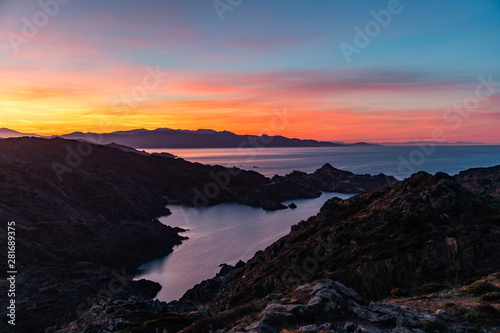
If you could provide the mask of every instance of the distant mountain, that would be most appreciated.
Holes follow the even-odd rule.
[[[463,141],[453,142],[447,142],[427,141],[410,141],[406,142],[386,142],[382,143],[383,145],[390,146],[403,146],[424,145],[437,145],[435,146],[444,145],[487,145],[486,143],[478,142],[467,142]]]
[[[35,134],[31,134],[23,133],[13,130],[5,128],[0,128],[0,138],[13,138],[29,136],[35,137],[39,137],[39,136]]]
[[[205,129],[200,129],[196,131],[182,130],[176,130],[165,128],[160,128],[155,130],[138,129],[129,131],[122,131],[102,134],[75,132],[70,134],[62,135],[61,138],[70,139],[85,140],[102,144],[107,144],[114,143],[129,146],[136,148],[237,148],[274,147],[327,147],[350,146],[352,144],[345,144],[322,141],[310,140],[304,140],[293,138],[288,138],[281,136],[272,136],[238,135],[228,131],[217,132],[217,131]],[[365,143],[357,143],[356,145],[369,145]]]

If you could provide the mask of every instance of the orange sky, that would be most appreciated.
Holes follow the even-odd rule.
[[[29,18],[40,9],[36,4],[1,6],[0,49],[0,126],[23,132],[45,135],[64,134],[75,131],[105,132],[138,128],[155,129],[160,127],[195,130],[201,128],[232,131],[238,134],[263,134],[334,141],[400,142],[418,140],[432,140],[433,130],[444,132],[448,142],[464,141],[500,143],[500,85],[499,64],[491,28],[484,32],[485,40],[470,39],[467,50],[452,42],[454,36],[442,36],[448,43],[431,43],[401,23],[394,23],[363,52],[355,63],[349,65],[339,52],[338,42],[351,39],[353,22],[365,22],[357,14],[369,13],[369,7],[336,8],[351,12],[354,18],[330,22],[327,17],[311,16],[332,25],[328,30],[318,30],[319,21],[310,21],[302,31],[285,21],[279,26],[257,26],[249,11],[261,11],[258,2],[244,11],[235,11],[235,20],[221,23],[215,13],[196,12],[194,5],[175,4],[158,13],[158,8],[145,6],[139,14],[132,5],[124,5],[122,12],[114,12],[111,1],[99,10],[84,4],[69,4],[33,37],[15,47],[7,36],[23,36],[23,17]],[[473,18],[496,22],[487,6]],[[283,15],[299,19],[310,7],[300,11],[292,9]],[[426,22],[437,32],[444,23],[437,17]],[[93,15],[93,24],[89,25],[85,14]],[[472,9],[464,7],[461,15],[468,15]],[[487,88],[481,80],[495,82]],[[415,13],[407,17],[410,21],[420,16]],[[472,103],[468,110],[459,104]],[[284,12],[281,6],[270,10]],[[412,47],[416,53],[407,53]]]

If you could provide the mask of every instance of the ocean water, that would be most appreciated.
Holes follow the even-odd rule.
[[[189,289],[203,280],[211,278],[220,270],[219,265],[223,263],[234,264],[241,260],[245,261],[251,258],[257,250],[262,250],[289,232],[291,226],[318,213],[325,201],[332,197],[349,198],[350,194],[324,193],[321,197],[314,199],[293,200],[299,208],[268,212],[262,209],[227,203],[211,207],[195,208],[183,206],[169,206],[172,215],[160,218],[161,223],[190,230],[183,234],[189,238],[169,255],[142,265],[136,279],[143,278],[158,282],[163,286],[156,298],[167,301],[178,299]],[[433,147],[399,146],[366,146],[361,147],[317,148],[272,148],[240,150],[236,149],[186,149],[146,150],[150,152],[167,151],[187,160],[207,164],[216,164],[230,167],[235,166],[259,172],[267,176],[282,175],[297,170],[312,172],[327,162],[335,167],[357,173],[379,174],[383,173],[403,179],[420,170],[432,173],[442,171],[452,175],[469,168],[500,165],[500,146],[441,146]]]
[[[337,168],[363,174],[374,174],[384,173],[388,175],[392,175],[401,180],[418,171],[426,171],[433,174],[440,171],[453,175],[463,170],[474,167],[486,167],[500,164],[500,146],[433,146],[429,144],[418,146],[366,146],[344,147],[294,148],[281,148],[209,149],[145,149],[149,152],[168,152],[190,161],[206,164],[216,164],[228,167],[236,166],[243,169],[256,171],[266,176],[271,177],[276,174],[283,175],[296,170],[307,172],[313,172],[327,162]]]

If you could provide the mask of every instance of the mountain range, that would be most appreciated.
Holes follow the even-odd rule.
[[[260,136],[252,135],[240,135],[227,131],[220,132],[208,129],[200,129],[195,131],[183,130],[177,130],[165,128],[159,128],[155,130],[138,129],[134,130],[100,134],[96,133],[87,133],[77,132],[60,136],[66,139],[88,140],[92,142],[105,144],[114,143],[130,146],[137,148],[248,148],[271,147],[326,147],[351,146],[346,144],[312,140],[304,140],[293,138],[288,138],[281,136],[272,136],[264,135]]]
[[[163,128],[159,128],[155,130],[137,129],[126,131],[118,131],[109,133],[75,132],[58,136],[50,136],[50,138],[59,137],[66,139],[83,140],[99,144],[109,144],[114,143],[128,146],[136,148],[248,148],[271,147],[335,147],[363,145],[369,145],[362,142],[351,144],[345,144],[336,142],[332,142],[311,140],[305,140],[280,136],[257,135],[240,135],[227,131],[218,131],[207,129],[200,129],[195,131]],[[2,128],[0,131],[0,138],[7,138],[29,136],[39,137],[38,135],[22,133],[13,130]]]

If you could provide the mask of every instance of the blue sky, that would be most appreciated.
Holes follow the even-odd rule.
[[[77,129],[98,131],[102,118],[116,123],[117,129],[167,127],[194,129],[207,127],[254,133],[262,129],[274,108],[289,108],[299,123],[292,124],[281,134],[303,138],[310,137],[326,140],[403,141],[425,139],[433,128],[444,126],[451,140],[500,142],[495,130],[500,126],[498,89],[485,98],[458,130],[442,119],[445,111],[474,93],[479,77],[491,77],[500,82],[500,1],[485,0],[471,1],[392,0],[388,1],[283,1],[244,0],[190,1],[173,0],[119,1],[72,0],[65,4],[58,4],[57,12],[28,39],[23,29],[27,21],[35,23],[35,16],[46,11],[36,1],[0,2],[0,67],[2,99],[0,113],[6,125],[15,129],[58,133]],[[146,66],[158,66],[171,73],[169,78],[124,116],[108,111],[113,99],[131,90],[144,75]],[[378,30],[369,37],[369,44],[346,58],[341,48],[342,43],[355,46],[356,26],[364,32],[369,25],[378,24]],[[372,13],[387,13],[388,8],[398,8],[385,27],[376,22]],[[24,42],[13,46],[13,38],[24,38]],[[214,3],[230,10],[218,12]],[[44,0],[43,3],[54,4],[56,0]]]

